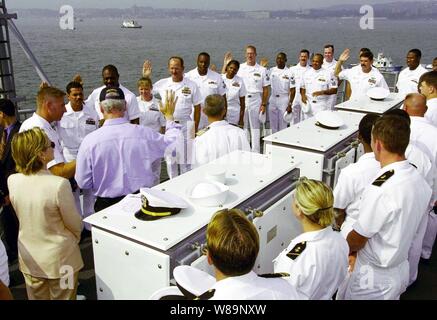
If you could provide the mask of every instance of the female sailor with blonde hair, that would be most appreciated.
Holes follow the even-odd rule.
[[[304,293],[311,299],[331,299],[345,277],[347,273],[349,248],[347,243],[343,237],[331,227],[334,218],[332,190],[323,182],[309,179],[303,177],[298,182],[292,203],[292,212],[302,225],[303,233],[293,239],[288,247],[280,253],[274,261],[274,272],[284,272],[290,274],[287,280],[300,291]]]

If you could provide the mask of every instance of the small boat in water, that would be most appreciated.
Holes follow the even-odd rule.
[[[142,28],[142,26],[138,24],[135,20],[124,20],[122,24],[121,28]]]
[[[383,71],[401,71],[402,67],[403,66],[397,66],[393,65],[392,59],[390,57],[386,57],[382,52],[378,53],[377,57],[374,61],[373,66]]]

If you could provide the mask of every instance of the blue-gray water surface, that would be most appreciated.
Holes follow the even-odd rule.
[[[345,47],[350,47],[355,55],[350,58],[351,63],[355,62],[359,47],[370,47],[375,54],[382,52],[391,57],[396,65],[404,65],[406,53],[411,48],[419,48],[423,51],[422,64],[429,64],[437,54],[437,21],[404,21],[376,20],[374,30],[361,30],[358,19],[297,20],[215,20],[149,19],[138,20],[143,29],[124,29],[120,27],[123,19],[107,19],[99,18],[76,22],[76,30],[61,30],[58,19],[18,18],[16,24],[43,68],[53,85],[63,89],[76,73],[81,74],[85,83],[85,95],[89,94],[91,89],[101,85],[101,68],[107,64],[115,64],[119,70],[121,83],[137,94],[136,82],[141,75],[142,62],[147,58],[153,62],[153,81],[167,76],[167,60],[170,56],[179,55],[185,59],[185,72],[194,68],[197,54],[202,51],[210,52],[212,62],[221,68],[224,53],[230,50],[239,61],[244,61],[244,45],[254,44],[258,50],[258,57],[267,56],[270,61],[270,66],[274,64],[276,52],[283,51],[289,55],[288,64],[296,64],[299,50],[305,47],[312,52],[322,52],[324,43],[334,43],[337,57]],[[35,97],[40,81],[35,71],[12,35],[12,49],[17,95],[26,97],[28,101],[20,103],[20,108],[34,108]]]

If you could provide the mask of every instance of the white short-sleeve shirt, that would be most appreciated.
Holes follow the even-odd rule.
[[[48,169],[58,164],[66,162],[63,154],[63,150],[58,132],[60,127],[58,127],[59,123],[55,122],[51,124],[46,120],[40,116],[35,112],[31,117],[25,120],[22,124],[19,132],[21,132],[37,127],[41,128],[47,135],[50,140],[55,143],[54,154],[54,159],[47,164]]]
[[[345,279],[348,267],[348,261],[349,247],[346,241],[339,233],[332,230],[331,226],[318,231],[306,232],[293,239],[287,248],[281,252],[277,258],[273,261],[275,273],[280,272],[284,272],[291,275],[285,278],[294,287],[305,294],[312,300],[327,300],[331,299],[343,280]]]
[[[437,127],[437,98],[428,99],[426,103],[428,108],[425,114],[425,118],[427,118],[433,125]]]
[[[174,119],[178,121],[187,121],[192,120],[191,115],[193,111],[194,106],[201,105],[202,101],[201,96],[196,83],[185,77],[179,82],[174,82],[171,77],[157,81],[154,85],[153,88],[154,95],[159,94],[160,98],[164,101],[166,94],[166,90],[173,90],[175,94],[178,99],[175,108]]]
[[[140,117],[140,112],[135,94],[134,94],[128,89],[120,84],[119,83],[119,87],[123,92],[125,96],[126,106],[126,110],[124,118],[130,121],[136,119]],[[85,102],[87,104],[94,104],[95,109],[100,119],[104,119],[100,109],[100,92],[107,86],[102,86],[97,88],[90,94]]]
[[[422,74],[426,73],[428,71],[420,65],[415,69],[411,70],[407,67],[399,73],[398,80],[396,85],[398,92],[406,96],[407,94],[412,93],[417,93],[418,91],[419,80]]]
[[[166,127],[166,121],[164,116],[159,109],[159,104],[154,97],[152,100],[148,101],[141,100],[141,96],[138,96],[137,99],[139,107],[141,113],[140,120],[140,125],[148,127],[157,132],[160,132],[161,127]]]
[[[290,73],[290,72],[288,67],[284,67],[284,69],[279,69],[278,67],[274,67],[270,69],[271,96],[271,97],[277,95],[288,95],[291,86]]]
[[[72,109],[70,101],[66,106],[66,111],[59,123],[59,134],[63,151],[63,155],[67,162],[74,160],[76,158],[79,147],[85,136],[98,128],[99,121],[99,117],[93,106],[85,104],[82,110],[76,112]]]
[[[197,84],[202,101],[201,104],[203,107],[205,98],[209,95],[213,94],[226,95],[226,86],[221,76],[216,72],[208,69],[207,74],[203,76],[200,75],[197,68],[195,68],[188,72],[185,76],[189,79]]]
[[[222,74],[222,78],[226,86],[226,96],[228,108],[227,111],[227,119],[233,119],[236,124],[239,118],[240,110],[241,107],[240,102],[240,98],[245,97],[247,95],[243,80],[239,76],[235,75],[233,79],[227,79],[226,74]]]
[[[371,71],[367,73],[363,73],[361,65],[348,69],[342,70],[339,74],[339,79],[349,81],[351,88],[351,100],[358,100],[366,95],[367,91],[372,88],[377,87],[389,88],[384,78],[377,68],[372,67]]]
[[[237,74],[237,75],[243,79],[247,93],[250,94],[263,93],[263,88],[270,85],[270,80],[266,68],[262,67],[257,62],[254,66],[250,66],[246,63],[242,63]]]
[[[431,189],[415,167],[406,160],[390,164],[380,169],[374,182],[367,187],[363,194],[358,219],[353,228],[356,232],[368,239],[367,243],[357,254],[361,264],[368,264],[383,268],[396,267],[407,260],[412,241],[423,215],[426,214],[431,196]]]
[[[359,209],[363,193],[365,189],[375,178],[380,169],[380,163],[376,160],[373,152],[362,154],[357,162],[349,165],[341,170],[337,183],[334,189],[334,208],[345,209],[346,213],[346,217],[344,222],[341,227],[341,234],[346,238],[348,233],[352,230],[352,226],[358,218]]]
[[[295,105],[299,105],[301,102],[300,87],[303,74],[308,70],[312,68],[311,67],[307,65],[308,66],[303,67],[299,64],[296,65],[291,67],[290,70],[290,88],[295,88],[296,92],[295,94],[295,98],[293,102],[293,106]]]
[[[330,108],[329,99],[330,95],[322,95],[314,97],[313,93],[317,91],[327,90],[333,88],[337,88],[337,81],[331,72],[325,69],[321,68],[317,70],[311,68],[302,74],[302,78],[300,84],[300,88],[305,89],[306,96],[308,100],[311,104],[312,112],[314,114],[319,111],[326,110]]]

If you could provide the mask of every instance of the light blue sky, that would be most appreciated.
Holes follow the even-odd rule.
[[[101,7],[103,2],[105,8],[127,8],[134,5],[141,6],[148,6],[164,8],[188,8],[211,9],[248,10],[273,10],[288,9],[293,10],[303,8],[323,7],[337,4],[354,3],[369,4],[394,2],[397,0],[381,0],[377,1],[371,0],[362,1],[350,0],[260,0],[157,0],[107,0],[103,1],[99,0],[6,0],[7,8],[45,8],[57,10],[63,5],[67,4],[79,8],[96,8]]]

